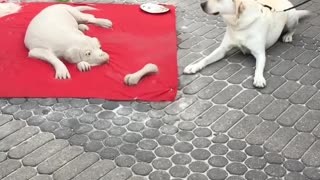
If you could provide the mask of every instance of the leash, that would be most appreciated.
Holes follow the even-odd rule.
[[[292,7],[285,9],[281,11],[275,11],[278,12],[285,12],[298,7],[306,3],[311,1],[312,0],[307,0],[305,1],[300,3]],[[268,5],[262,4],[263,6],[271,10],[274,9],[272,7]]]

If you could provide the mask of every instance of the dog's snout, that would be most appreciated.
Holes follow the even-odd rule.
[[[201,7],[203,11],[206,11],[207,6],[207,2],[204,2],[200,4]]]
[[[110,57],[109,56],[107,53],[103,52],[100,54],[100,56],[103,60],[104,62],[102,63],[107,63],[108,62]]]

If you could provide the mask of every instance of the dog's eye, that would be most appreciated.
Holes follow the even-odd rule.
[[[91,52],[89,51],[85,53],[86,56],[90,56],[91,54]]]

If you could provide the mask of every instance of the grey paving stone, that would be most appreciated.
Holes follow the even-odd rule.
[[[34,168],[30,167],[24,167],[17,169],[17,170],[8,176],[2,179],[5,180],[12,180],[25,179],[29,179],[37,174],[37,172]]]
[[[225,170],[218,168],[213,168],[207,171],[207,176],[211,179],[218,180],[222,180],[226,178],[228,174],[227,173]]]
[[[18,120],[25,120],[28,119],[31,115],[32,117],[32,112],[30,111],[24,110],[20,110],[22,111],[19,111],[13,114],[14,118]]]
[[[7,117],[9,116],[1,116],[4,117],[2,123],[3,121],[3,124],[0,128],[0,139],[2,139],[11,134],[17,131],[22,128],[26,125],[26,123],[22,121],[10,121],[12,120]],[[6,123],[7,122],[9,123]]]
[[[312,111],[307,112],[304,117],[303,117],[296,123],[295,128],[300,132],[311,132],[319,123],[318,119],[320,118],[320,112],[312,110]]]
[[[262,122],[262,120],[260,117],[251,115],[245,117],[238,123],[232,128],[231,129],[228,133],[231,137],[236,138],[237,138],[241,139],[246,137],[256,126]]]
[[[174,153],[174,149],[170,147],[166,146],[161,146],[157,148],[156,148],[154,152],[155,152],[155,154],[159,157],[171,157]]]
[[[217,105],[212,107],[209,110],[201,116],[196,119],[195,122],[198,126],[205,126],[205,127],[212,124],[214,122],[226,112],[229,109],[224,106]]]
[[[160,120],[162,124],[164,123],[169,125],[173,125],[177,122],[180,121],[180,118],[176,116],[172,115],[168,115],[166,116]],[[156,128],[158,129],[163,126],[159,124],[155,127],[152,128]]]
[[[94,163],[94,164],[83,171],[78,175],[74,178],[72,179],[76,180],[89,179],[95,180],[100,178],[111,171],[112,170],[116,167],[114,163],[112,161],[108,160],[101,160]]]
[[[173,125],[166,125],[168,124],[164,125],[160,128],[161,133],[164,134],[169,135],[173,135],[177,133],[179,131],[177,127]]]
[[[241,111],[235,110],[230,110],[225,114],[211,126],[211,129],[215,132],[225,132],[235,124],[240,121],[240,120],[244,115]]]
[[[298,160],[294,160],[288,159],[290,160],[286,160],[283,164],[284,167],[289,171],[295,172],[299,172],[303,171],[303,170],[305,167],[305,165],[299,161]]]
[[[143,162],[139,162],[135,164],[132,168],[132,170],[135,174],[145,176],[149,174],[152,170],[151,164],[150,166],[148,163]]]
[[[302,159],[301,159],[304,164],[310,167],[319,167],[320,165],[320,159],[319,161],[320,155],[319,149],[320,147],[320,142],[318,139],[303,156]]]
[[[98,129],[99,130],[104,130],[110,128],[112,124],[111,123],[110,121],[106,120],[97,120],[99,121],[95,121],[93,124],[94,128]]]
[[[302,156],[312,144],[315,140],[315,137],[309,134],[305,133],[301,133],[299,134],[293,138],[293,139],[286,147],[283,151],[283,155],[287,158],[292,159],[297,159],[302,157]]]
[[[82,146],[90,139],[85,135],[74,134],[74,135],[70,137],[69,142],[71,145],[77,145]]]
[[[87,141],[84,145],[84,150],[87,152],[97,152],[104,147],[102,142],[101,141],[93,140],[91,141]]]
[[[172,177],[184,178],[188,176],[190,172],[190,171],[187,167],[179,165],[175,166],[174,166],[170,168],[169,172]]]
[[[56,138],[61,139],[68,139],[72,136],[74,132],[69,128],[68,128],[62,127],[64,128],[59,128],[54,131],[53,134],[54,134]]]
[[[193,145],[197,148],[206,148],[210,146],[211,145],[211,141],[206,138],[195,138],[192,142]]]
[[[76,146],[70,146],[63,149],[38,165],[37,169],[39,173],[44,174],[51,174],[57,170],[61,167],[66,164],[73,159],[83,153],[83,148]]]
[[[279,127],[280,126],[276,123],[274,122],[270,122],[264,121],[266,122],[263,122],[254,130],[246,137],[246,141],[251,144],[255,145],[259,145],[264,143]]]
[[[1,179],[6,176],[17,170],[17,169],[21,167],[21,163],[17,160],[7,159],[9,160],[4,161],[1,163],[0,164],[0,177]]]
[[[215,73],[213,77],[219,80],[225,80],[227,79],[234,74],[239,71],[242,67],[241,65],[237,64],[230,64],[226,66],[220,70],[216,73]]]
[[[91,104],[87,105],[84,109],[84,111],[87,113],[97,113],[101,111],[103,109],[99,106],[94,104]]]
[[[197,149],[193,150],[190,154],[192,158],[193,156],[193,159],[198,160],[205,160],[209,158],[211,154],[208,150],[204,149]]]
[[[209,158],[208,161],[209,164],[214,167],[225,167],[223,166],[227,165],[228,161],[225,157],[221,156],[213,156]]]
[[[108,134],[112,136],[123,136],[121,135],[125,134],[126,130],[124,127],[117,126],[113,126],[108,130]]]
[[[198,97],[201,99],[210,99],[220,92],[223,89],[227,86],[227,83],[223,81],[214,81],[197,93]]]
[[[192,172],[196,172],[203,173],[209,169],[209,165],[206,163],[202,161],[194,161],[189,164],[189,168]]]
[[[96,153],[91,153],[87,152],[89,153],[85,153],[77,157],[61,168],[53,173],[53,178],[56,179],[62,179],[64,180],[71,179],[90,166],[97,161],[98,161],[99,157]]]
[[[25,127],[11,134],[0,141],[0,151],[7,151],[13,147],[19,144],[28,139],[34,135],[38,133],[39,133],[39,129],[36,127]]]
[[[306,73],[300,80],[300,83],[304,85],[313,85],[317,83],[320,79],[320,72],[316,69],[312,69]]]
[[[192,132],[188,131],[179,131],[176,135],[177,139],[180,141],[190,141],[195,138],[195,136]]]
[[[320,57],[318,57],[314,59],[310,64],[311,67],[316,68],[320,68]]]
[[[120,155],[120,151],[119,153],[118,149],[114,148],[111,148],[107,147],[105,148],[99,152],[100,155],[102,159],[106,159],[113,160]],[[128,152],[124,152],[125,154],[129,154]],[[124,151],[123,149],[122,151]],[[133,151],[132,153],[134,153]],[[120,150],[121,152],[121,149]]]
[[[292,45],[291,45],[287,43],[285,43],[277,42],[276,44],[267,50],[268,54],[275,56],[278,56],[282,54],[288,50],[288,49],[292,48]]]
[[[179,84],[178,89],[180,90],[182,89],[191,83],[195,80],[201,76],[198,74],[192,74],[194,75],[186,74],[182,74],[179,78],[179,82],[178,86]],[[170,104],[171,103],[165,104],[162,103],[160,104],[159,103],[156,105],[159,105],[157,106],[162,105],[156,109],[160,109],[164,108],[162,106],[166,107],[166,106]],[[155,103],[154,105],[153,103],[153,109],[154,107]]]
[[[66,117],[78,117],[82,115],[84,113],[82,109],[73,108],[71,109],[66,110],[65,115],[66,113]]]
[[[0,152],[0,163],[7,159],[7,154],[3,152]]]
[[[178,152],[185,153],[191,152],[193,149],[193,148],[192,144],[191,144],[187,142],[179,142],[174,145],[174,149]]]
[[[248,147],[245,149],[245,151],[248,155],[258,157],[262,157],[265,153],[264,149],[261,147],[257,145],[252,145]]]
[[[26,166],[35,166],[42,162],[48,158],[61,150],[68,145],[68,142],[64,140],[61,140],[57,139],[59,140],[54,140],[50,141],[46,144],[42,146],[26,156],[22,159],[22,163]]]
[[[266,159],[268,163],[273,164],[282,164],[284,160],[283,156],[277,153],[276,153],[270,152],[272,153],[266,153],[264,156],[265,160]]]
[[[215,144],[209,147],[210,152],[214,154],[215,155],[225,155],[228,151],[228,149],[225,145],[221,144]]]
[[[17,105],[9,105],[5,106],[5,107],[1,109],[1,111],[3,114],[7,114],[12,115],[20,109],[21,108]]]
[[[304,52],[304,49],[300,47],[293,47],[291,48],[283,54],[280,56],[286,60],[292,60],[296,58],[298,56]]]
[[[264,169],[267,174],[274,177],[282,177],[286,174],[286,170],[280,165],[276,164],[271,164],[269,165]]]
[[[239,84],[241,83],[252,75],[254,70],[250,67],[244,67],[246,68],[241,68],[241,70],[234,74],[229,78],[226,80],[230,83],[235,84]]]
[[[138,150],[135,155],[135,157],[136,157],[138,161],[146,162],[148,163],[152,162],[152,159],[153,161],[156,157],[154,153],[150,151],[140,150]]]
[[[194,174],[189,175],[187,179],[188,180],[208,180],[208,177],[202,174],[198,173],[194,173]]]
[[[11,98],[10,100],[9,98],[9,103],[15,105],[19,105],[27,101],[26,100],[25,98]]]
[[[266,166],[267,162],[264,158],[255,157],[252,157],[248,158],[245,162],[246,166],[251,169],[262,169]]]
[[[320,110],[320,102],[319,104],[320,98],[320,93],[318,92],[317,94],[313,96],[309,102],[306,103],[308,104],[306,104],[308,108],[315,110]]]
[[[299,173],[295,172],[291,172],[287,174],[286,174],[284,178],[286,179],[284,180],[307,180],[307,177],[304,176]]]
[[[267,84],[269,85],[262,89],[259,89],[260,92],[264,94],[271,94],[275,91],[282,85],[286,82],[286,79],[282,77],[278,76],[271,76],[271,77],[267,79]]]
[[[49,114],[46,116],[46,118],[47,120],[57,122],[61,121],[65,116],[62,112],[53,112]]]
[[[278,98],[279,99],[287,99],[301,87],[302,86],[298,83],[293,81],[288,81],[277,90],[273,93],[274,97]]]
[[[117,111],[117,114],[125,116],[130,115],[133,111],[134,110],[130,107],[119,107],[121,108],[117,109],[116,113]]]
[[[240,86],[236,85],[230,85],[224,89],[215,96],[212,100],[215,104],[224,104],[230,101],[233,97],[239,93],[242,89]]]
[[[164,158],[159,158],[155,159],[152,163],[152,165],[155,169],[160,170],[165,170],[169,169],[172,165],[172,162],[168,159]]]
[[[300,64],[308,64],[319,55],[319,53],[315,51],[312,51],[309,50],[305,51],[295,59],[296,62]]]
[[[281,62],[270,70],[270,73],[273,75],[278,76],[282,76],[284,75],[296,65],[296,63],[292,61],[283,61]]]
[[[240,163],[231,163],[226,166],[226,170],[231,174],[236,175],[241,175],[246,174],[244,173],[248,170],[246,166]]]
[[[30,101],[28,101],[20,105],[21,109],[24,110],[31,110],[39,107],[39,106],[37,102]]]
[[[109,110],[113,110],[119,107],[120,106],[118,102],[112,101],[106,101],[103,105],[102,103],[102,107],[105,109]]]
[[[291,103],[298,104],[304,104],[317,92],[317,88],[316,88],[312,86],[303,86],[303,87],[293,94],[289,99]]]
[[[190,107],[180,114],[180,117],[184,120],[189,121],[194,119],[204,112],[212,106],[212,103],[208,101],[198,101],[196,102],[190,106]]]
[[[231,140],[227,142],[227,145],[230,149],[235,150],[243,150],[246,146],[246,142],[239,140]]]
[[[80,122],[85,123],[89,123],[90,124],[96,121],[97,119],[96,115],[92,114],[83,114],[79,119]]]
[[[245,178],[248,180],[257,180],[255,179],[263,180],[267,179],[267,175],[261,171],[259,170],[250,170],[245,174]]]
[[[195,129],[196,126],[195,123],[186,121],[182,121],[184,122],[180,122],[178,125],[178,127],[180,130],[189,131],[193,131],[191,130]]]
[[[319,179],[320,175],[320,173],[318,169],[319,168],[305,168],[303,172],[304,175],[311,180],[314,180]]]
[[[31,138],[27,141],[25,141],[14,148],[9,150],[8,155],[11,158],[17,159],[21,159],[22,158],[36,149],[43,145],[49,141],[51,141],[54,137],[52,134],[48,133],[39,133]]]
[[[90,133],[89,133],[88,137],[92,140],[103,140],[108,136],[106,132],[105,131],[97,130],[98,131],[93,131]]]
[[[152,128],[148,128],[144,130],[143,130],[142,134],[144,138],[146,138],[153,139],[158,137],[159,136],[160,136],[160,131],[158,129]],[[160,137],[158,138],[160,139]]]
[[[277,120],[278,123],[283,126],[292,126],[307,112],[307,108],[301,105],[293,105],[289,107],[288,110],[283,113]]]
[[[37,175],[33,177],[29,180],[52,180],[52,177],[48,175]]]
[[[150,173],[149,178],[151,180],[170,180],[170,175],[166,172],[161,170],[159,171],[152,171],[154,172]]]
[[[0,114],[0,126],[1,126],[6,123],[12,120],[14,118],[10,115],[2,114]]]
[[[299,66],[294,66],[285,76],[288,80],[297,81],[312,68],[308,67],[310,66],[304,65],[297,65]]]
[[[277,130],[273,136],[269,139],[268,139],[264,145],[264,148],[269,151],[272,152],[279,152],[296,136],[298,132],[295,129],[291,128],[284,127]]]
[[[237,162],[243,162],[247,157],[247,156],[244,152],[237,150],[231,150],[233,151],[229,151],[226,155],[226,156],[230,161]]]
[[[209,77],[201,77],[197,79],[191,83],[186,87],[183,89],[183,93],[188,94],[194,94],[198,92],[209,84],[213,81],[213,79]]]
[[[243,111],[248,114],[257,114],[259,113],[274,100],[273,99],[271,96],[267,95],[258,95],[258,96],[245,107],[244,107]]]
[[[237,109],[241,109],[248,104],[251,100],[255,98],[258,94],[256,91],[252,90],[245,90],[240,93],[227,104],[229,107]]]
[[[284,100],[275,100],[260,114],[260,118],[261,117],[266,120],[269,120],[273,121],[277,119],[280,114],[281,114],[289,107],[290,103],[288,101]]]
[[[188,97],[184,97],[182,98],[168,106],[165,110],[166,113],[172,115],[176,115],[178,114],[187,108],[196,101],[196,98]]]
[[[41,130],[41,131],[46,132],[52,132],[56,129],[60,127],[58,123],[56,122],[48,121],[43,122],[40,126],[39,126]]]
[[[134,132],[138,132],[145,128],[144,124],[140,122],[133,122],[127,125],[127,129]]]
[[[201,127],[197,128],[192,132],[198,137],[208,137],[212,135],[212,131],[208,128]]]
[[[229,139],[229,137],[227,135],[220,133],[216,134],[214,134],[214,136],[212,140],[213,143],[226,143]]]

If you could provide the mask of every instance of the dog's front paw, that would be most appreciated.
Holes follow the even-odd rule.
[[[81,63],[80,61],[77,65],[78,70],[82,72],[89,71],[91,69],[91,65],[87,62],[83,61]]]
[[[87,25],[83,24],[79,24],[78,27],[79,30],[83,32],[90,30],[89,29],[89,27]]]
[[[199,71],[203,68],[202,64],[198,63],[194,64],[191,64],[186,67],[185,66],[184,73],[187,74],[193,74]]]
[[[258,88],[264,88],[266,85],[266,81],[264,77],[262,76],[257,76],[253,78],[255,79],[254,80],[253,85]]]
[[[69,72],[66,66],[65,65],[61,65],[57,67],[56,70],[55,78],[58,79],[70,79],[71,77]]]
[[[102,27],[107,28],[111,28],[112,26],[112,22],[110,20],[106,19],[98,19],[98,24]]]

